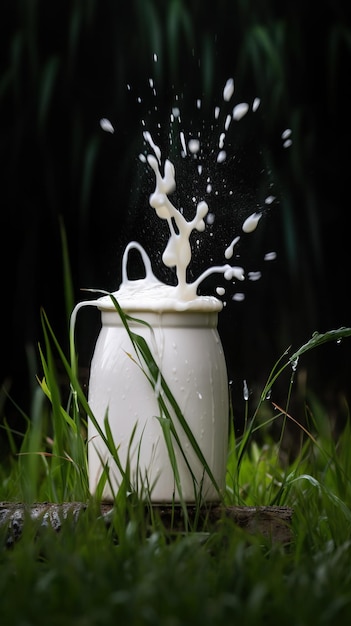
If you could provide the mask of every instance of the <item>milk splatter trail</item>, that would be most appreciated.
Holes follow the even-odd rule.
[[[187,220],[182,207],[177,208],[170,199],[176,188],[176,175],[174,163],[168,158],[163,159],[161,149],[148,129],[145,120],[141,120],[144,142],[148,148],[145,153],[139,155],[140,160],[153,170],[155,178],[155,188],[149,199],[150,206],[154,209],[156,216],[168,224],[169,238],[162,255],[162,261],[165,266],[175,271],[177,282],[175,286],[164,283],[156,278],[152,270],[150,258],[143,247],[135,241],[130,242],[124,252],[122,263],[122,282],[118,291],[114,295],[119,299],[120,305],[128,310],[144,308],[155,310],[220,310],[224,304],[214,296],[198,296],[198,289],[201,283],[212,274],[222,274],[226,280],[234,283],[245,279],[245,272],[243,267],[226,263],[209,267],[190,283],[187,279],[187,271],[193,256],[190,238],[193,231],[203,232],[207,226],[215,224],[215,214],[210,211],[207,203],[203,198],[198,202],[194,195],[191,200],[196,206],[192,217]],[[200,179],[204,172],[204,165],[208,170],[208,163],[204,162],[200,131],[188,137],[181,125],[182,121],[178,97],[171,110],[169,140],[172,145],[177,133],[179,138],[182,158],[191,157],[197,161],[197,173]],[[250,107],[248,103],[242,102],[234,105],[231,112],[223,111],[223,125],[219,132],[218,149],[214,159],[219,166],[227,160],[226,135],[233,121],[237,123],[248,114]],[[128,254],[134,248],[140,253],[145,267],[145,278],[137,280],[129,280],[127,270]],[[248,234],[255,231],[263,214],[263,210],[259,210],[246,217],[241,226],[242,233]],[[229,78],[223,88],[223,101],[227,107],[234,94],[234,78]],[[235,235],[224,251],[224,260],[232,259],[235,247],[240,240],[240,235]],[[100,125],[104,131],[114,133],[114,128],[109,120],[101,118]],[[207,174],[204,189],[207,195],[213,193],[213,182]],[[289,146],[291,130],[287,129],[282,135],[285,148]],[[257,281],[262,273],[252,271],[248,273],[248,280]],[[260,107],[260,98],[255,98],[251,107],[253,113]],[[217,106],[214,111],[215,120],[220,120],[222,116],[221,107]],[[268,206],[274,202],[275,196],[268,194],[263,203]],[[235,301],[244,300],[244,294],[238,292],[231,298]],[[153,80],[149,78],[149,84],[153,96],[157,96]],[[265,255],[264,261],[273,260],[276,255],[273,251]],[[216,287],[216,294],[223,297],[226,290],[222,287]],[[196,108],[200,111],[202,104],[201,99],[196,99]],[[141,103],[142,99],[138,96],[137,101]],[[228,190],[229,196],[234,192]],[[155,54],[154,61],[158,60]]]

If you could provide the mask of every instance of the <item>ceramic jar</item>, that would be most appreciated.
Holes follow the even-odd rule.
[[[194,502],[200,497],[202,501],[213,502],[220,500],[218,490],[224,490],[228,444],[228,386],[226,365],[221,342],[217,329],[218,313],[213,311],[165,311],[161,313],[153,311],[133,310],[132,317],[147,323],[129,320],[128,324],[131,331],[145,338],[157,365],[179,407],[186,422],[212,474],[211,479],[171,406],[171,415],[179,440],[172,439],[181,487],[181,495],[178,489],[161,422],[165,417],[160,411],[158,396],[164,393],[159,379],[153,387],[140,365],[129,335],[117,310],[112,307],[101,308],[102,327],[96,343],[91,365],[88,400],[93,413],[104,433],[104,421],[107,417],[122,468],[126,468],[129,462],[132,487],[155,503],[190,502]],[[88,458],[90,491],[94,493],[105,466],[108,466],[109,479],[104,486],[103,500],[113,500],[122,479],[122,474],[91,420],[88,420]]]

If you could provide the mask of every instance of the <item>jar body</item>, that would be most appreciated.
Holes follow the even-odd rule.
[[[163,393],[160,383],[154,388],[141,368],[132,343],[117,311],[102,311],[102,326],[96,345],[91,365],[88,401],[94,416],[105,433],[104,421],[107,417],[120,462],[124,470],[129,462],[132,487],[154,503],[194,502],[199,498],[212,503],[220,499],[218,491],[194,449],[192,443],[171,406],[170,413],[179,441],[172,440],[181,486],[181,495],[178,491],[161,421],[165,416],[160,413],[158,395]],[[227,370],[221,342],[217,329],[217,312],[172,312],[158,313],[141,311],[133,313],[133,317],[146,322],[149,326],[132,321],[128,322],[131,331],[145,338],[154,358],[190,429],[220,490],[224,490],[227,458],[229,408]],[[103,490],[103,500],[113,500],[123,477],[90,418],[88,424],[88,458],[90,491],[94,493],[103,470],[107,464],[109,478]]]

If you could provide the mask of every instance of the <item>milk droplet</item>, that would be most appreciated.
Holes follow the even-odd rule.
[[[108,132],[112,134],[114,133],[114,128],[111,123],[107,118],[101,118],[100,121],[100,127],[106,132]]]
[[[284,141],[283,146],[285,148],[287,148],[291,146],[292,144],[292,140],[290,139],[286,139],[288,140]]]
[[[215,113],[214,111],[215,119],[218,119],[220,112],[220,107],[216,106],[218,107],[215,107]]]
[[[221,133],[219,140],[219,148],[222,149],[224,147],[225,133]]]
[[[214,220],[214,215],[209,213],[209,208],[206,202],[202,201],[197,204],[195,217],[188,221],[184,218],[182,206],[178,210],[167,196],[175,190],[175,169],[170,160],[166,159],[161,173],[161,150],[154,142],[149,132],[145,130],[143,134],[144,139],[151,147],[154,153],[146,155],[146,161],[155,173],[155,189],[149,198],[149,204],[155,211],[158,217],[167,221],[170,233],[167,245],[162,255],[162,261],[167,267],[174,268],[177,276],[177,285],[173,287],[160,282],[153,274],[150,260],[144,249],[136,242],[132,242],[127,246],[123,259],[122,275],[123,279],[120,289],[127,299],[142,288],[150,301],[157,301],[157,306],[162,308],[171,301],[176,310],[185,310],[196,302],[196,308],[208,307],[208,299],[204,300],[197,296],[197,288],[204,279],[214,273],[222,273],[225,279],[231,281],[243,281],[245,277],[243,268],[238,266],[233,267],[228,264],[207,268],[193,283],[188,283],[186,279],[186,272],[192,256],[190,241],[190,234],[195,230],[202,232],[208,224],[212,224]],[[136,248],[140,253],[145,266],[146,276],[135,284],[127,276],[127,263],[128,253],[130,248]],[[186,141],[184,131],[178,131],[183,150],[185,156],[187,151],[195,153],[200,149],[200,142],[198,138]],[[248,233],[254,231],[262,213],[254,213],[245,220],[242,227],[243,231]],[[234,246],[241,237],[235,237],[224,254],[228,260],[232,255]],[[218,310],[227,304],[214,298],[213,306]],[[218,163],[226,159],[226,152],[222,149],[218,154]],[[245,299],[244,293],[236,293],[232,299],[238,301]],[[212,191],[212,187],[208,176],[207,181],[207,192]],[[217,287],[217,293],[223,295],[226,290],[222,287]],[[222,146],[225,138],[225,133],[221,133],[219,141]],[[250,273],[250,281],[258,278],[259,274]],[[161,392],[157,380],[157,393]],[[173,114],[177,115],[178,111],[175,106]],[[145,156],[140,155],[140,159],[145,162]],[[246,107],[243,102],[242,115]],[[196,238],[196,247],[200,241]],[[196,196],[191,199],[196,203]],[[202,168],[197,172],[202,172]]]
[[[229,78],[227,81],[223,91],[223,98],[225,101],[229,101],[232,96],[234,92],[234,80],[233,78]]]
[[[200,143],[199,140],[195,139],[191,139],[190,141],[189,139],[188,145],[189,151],[194,154],[195,154],[199,151],[200,147]]]
[[[143,134],[145,141],[147,141],[153,149],[156,155],[159,162],[161,162],[161,151],[160,149],[154,142],[149,131],[144,131]]]
[[[236,292],[232,297],[232,300],[235,301],[240,302],[244,300],[245,298],[245,294],[240,292]]]
[[[291,136],[292,131],[289,127],[288,129],[286,129],[282,132],[281,137],[284,140]]]
[[[267,261],[271,261],[276,259],[277,255],[277,253],[273,251],[272,252],[266,253],[264,256],[264,260]]]
[[[231,121],[231,115],[227,115],[225,123],[225,130],[228,131]]]
[[[265,204],[269,205],[273,203],[275,199],[275,196],[271,195],[270,195],[265,198]]]
[[[253,232],[256,228],[258,223],[262,216],[262,213],[254,213],[248,217],[244,222],[242,228],[243,232],[248,233],[249,233]]]
[[[260,98],[256,97],[253,102],[252,109],[254,113],[258,108],[260,104]]]
[[[177,107],[173,107],[172,109],[172,113],[174,117],[175,118],[179,118],[180,114],[180,109]]]
[[[181,131],[180,134],[180,138],[184,153],[186,155],[187,152],[186,147],[185,139],[183,131]]]
[[[254,281],[256,281],[260,279],[261,277],[261,272],[259,271],[255,271],[257,272],[250,271],[252,272],[248,272],[248,276],[249,280]]]
[[[233,120],[234,118],[237,122],[238,121],[244,117],[248,111],[249,107],[248,103],[241,103],[237,105],[236,105],[233,110]]]
[[[217,162],[220,163],[224,162],[227,156],[225,151],[223,150],[221,150],[218,154],[217,158]]]
[[[225,257],[226,259],[230,259],[233,255],[233,251],[234,247],[236,244],[240,239],[240,237],[238,236],[234,238],[230,245],[226,248],[225,253]]]
[[[216,290],[217,294],[221,296],[223,296],[225,293],[225,288],[221,287],[217,287]]]
[[[224,273],[224,278],[227,280],[237,279],[241,281],[245,280],[244,270],[242,267],[238,266],[234,266],[232,267],[228,267],[228,268]]]

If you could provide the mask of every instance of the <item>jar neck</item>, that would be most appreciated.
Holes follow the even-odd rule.
[[[165,312],[143,311],[134,311],[131,313],[125,312],[128,316],[127,321],[129,326],[134,328],[140,325],[140,321],[148,324],[153,327],[168,327],[217,328],[218,320],[218,312],[198,311]],[[118,311],[111,311],[101,310],[101,320],[103,325],[114,326],[124,326]]]

